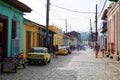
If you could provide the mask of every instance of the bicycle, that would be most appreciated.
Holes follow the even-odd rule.
[[[14,61],[17,69],[16,70],[19,68],[21,68],[21,66],[24,70],[26,68],[25,63],[25,59],[23,57],[23,50],[22,52],[17,54],[15,57]],[[16,72],[17,72],[18,71],[16,71]]]

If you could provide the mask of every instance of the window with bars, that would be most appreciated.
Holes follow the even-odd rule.
[[[19,51],[20,53],[19,49],[20,51],[20,29],[19,22],[16,20],[12,20],[12,36],[11,34],[12,42],[12,54],[13,56],[17,54]]]
[[[13,20],[12,23],[12,39],[15,39],[16,37],[16,33],[17,29],[16,31],[17,26],[17,22]]]

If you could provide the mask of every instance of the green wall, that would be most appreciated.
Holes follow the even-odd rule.
[[[20,51],[23,50],[23,12],[22,12],[15,8],[5,3],[0,0],[0,14],[3,15],[7,16],[8,18],[8,57],[11,56],[12,46],[11,32],[12,30],[11,31],[12,27],[12,20],[15,19],[19,21],[19,24],[18,24],[20,27]]]

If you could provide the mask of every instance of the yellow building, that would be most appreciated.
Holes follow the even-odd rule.
[[[38,40],[39,36],[38,38],[39,34],[38,31],[39,33],[39,26],[33,22],[29,20],[25,19],[24,22],[24,58],[26,58],[26,55],[29,50],[30,52],[31,47],[37,47],[39,43],[38,44],[39,38]]]
[[[61,46],[63,42],[62,43],[63,39],[62,29],[59,28],[53,25],[50,25],[49,28],[49,30],[53,31],[54,32],[55,32],[53,39],[54,37],[53,42],[53,44],[56,45]]]

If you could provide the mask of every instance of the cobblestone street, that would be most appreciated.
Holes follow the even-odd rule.
[[[58,58],[52,58],[52,60],[50,64],[44,65],[29,65],[24,69],[18,70],[18,72],[16,73],[4,73],[0,74],[0,80],[120,80],[120,74],[119,70],[110,65],[105,59],[106,59],[106,57],[102,58],[100,54],[98,58],[95,58],[94,52],[90,49],[85,50],[87,51],[73,51],[72,54],[63,56],[58,56]]]

